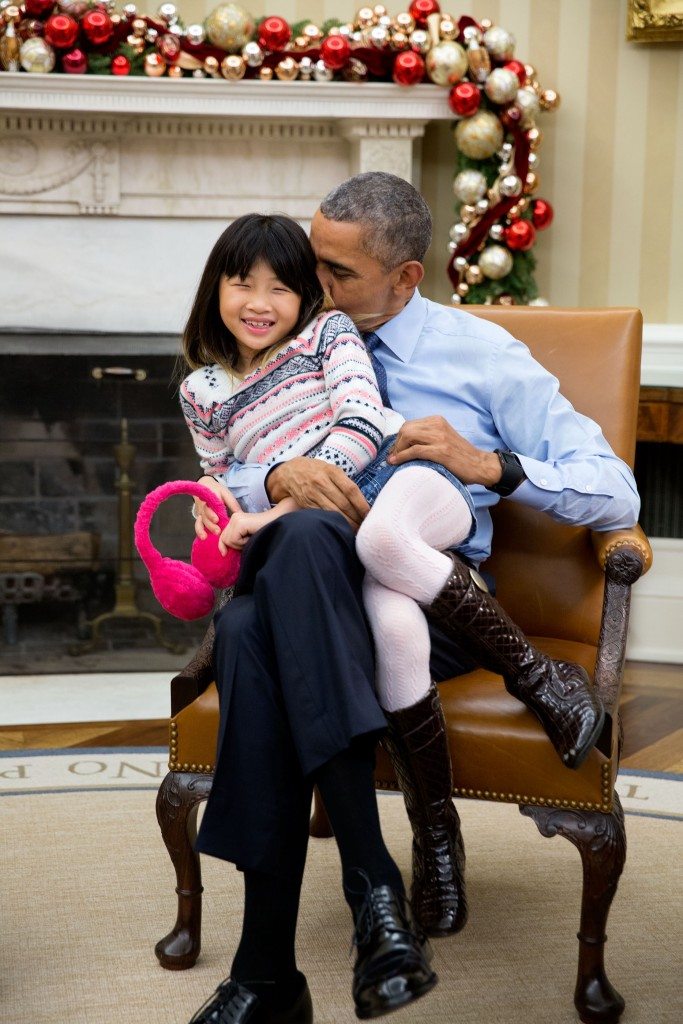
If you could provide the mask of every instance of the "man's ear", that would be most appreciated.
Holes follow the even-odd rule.
[[[419,286],[424,276],[424,266],[418,261],[407,261],[395,268],[395,274],[394,289],[398,292],[413,292],[415,288]]]

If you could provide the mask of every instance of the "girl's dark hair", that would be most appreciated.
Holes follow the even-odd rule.
[[[231,368],[237,364],[238,351],[235,339],[221,319],[219,305],[219,287],[222,276],[246,278],[258,261],[267,262],[279,280],[301,298],[300,316],[290,335],[294,338],[309,321],[319,313],[323,306],[324,294],[316,274],[316,259],[307,235],[297,222],[285,215],[265,215],[253,213],[238,218],[226,228],[215,244],[206,263],[183,335],[183,354],[191,370],[218,362]]]

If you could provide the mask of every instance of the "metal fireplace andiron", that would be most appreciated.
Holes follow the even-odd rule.
[[[115,603],[113,609],[98,616],[85,624],[91,629],[91,638],[85,642],[73,645],[70,649],[71,655],[82,655],[92,650],[103,641],[101,630],[103,623],[118,619],[138,620],[151,624],[158,644],[175,653],[182,653],[185,648],[166,639],[163,634],[161,617],[142,610],[137,606],[133,570],[132,481],[129,475],[137,448],[128,441],[128,421],[126,417],[120,417],[120,442],[113,447],[118,473],[117,489],[118,493],[118,550],[115,583]],[[126,381],[136,382],[146,380],[146,370],[121,367],[96,368],[91,371],[95,380],[112,380],[120,384]]]

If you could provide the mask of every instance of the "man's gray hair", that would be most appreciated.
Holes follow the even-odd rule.
[[[362,238],[364,251],[389,270],[406,261],[423,261],[432,239],[432,218],[426,202],[413,185],[398,176],[386,172],[372,171],[357,175],[345,181],[329,192],[320,205],[320,211],[327,220],[356,223],[363,226]]]

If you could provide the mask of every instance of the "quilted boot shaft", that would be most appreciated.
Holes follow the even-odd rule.
[[[467,907],[464,878],[465,856],[458,815],[452,801],[453,778],[444,714],[436,687],[432,685],[426,697],[408,708],[393,712],[385,712],[390,727],[383,741],[392,758],[413,830],[413,882],[411,901],[416,918],[427,933],[433,936],[452,934],[462,929],[467,921]]]
[[[598,739],[604,719],[604,710],[599,696],[591,687],[585,670],[576,664],[555,661],[535,648],[489,592],[481,578],[455,555],[449,552],[453,565],[449,578],[431,605],[425,608],[425,614],[485,668],[503,676],[508,692],[523,702],[536,714],[566,767],[578,768]]]

